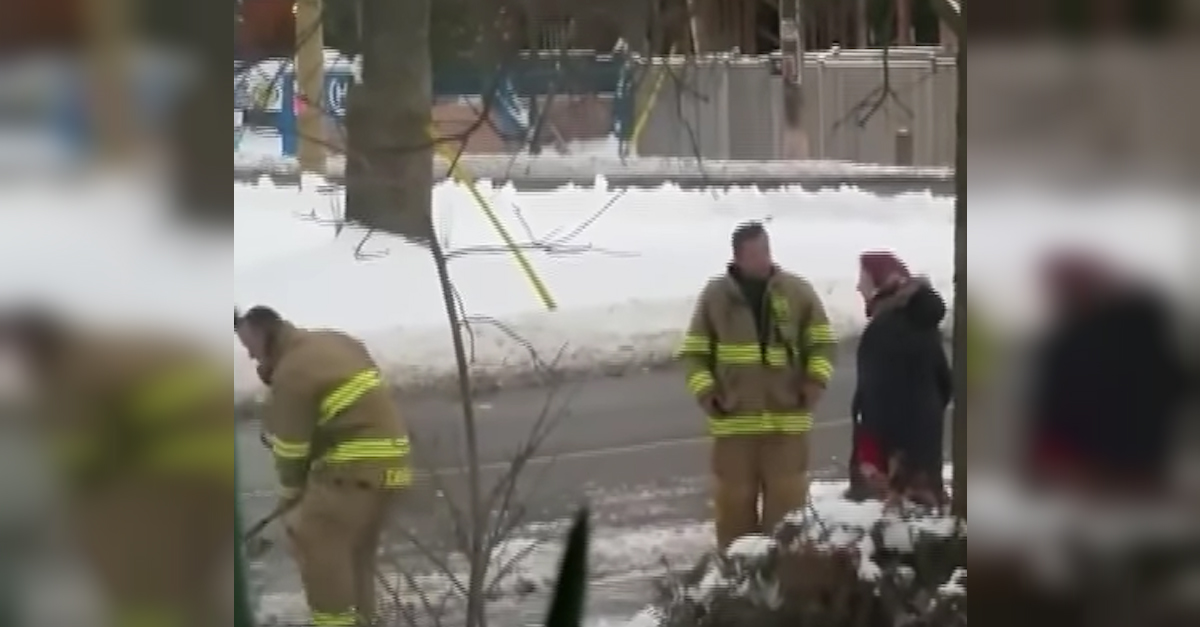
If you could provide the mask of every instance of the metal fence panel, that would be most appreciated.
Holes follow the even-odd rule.
[[[651,60],[643,66],[640,79],[639,108],[649,106],[649,117],[638,143],[640,154],[671,157],[700,157],[714,159],[727,158],[729,113],[727,80],[729,75],[726,65],[718,60],[699,62],[681,56]]]
[[[882,50],[849,50],[807,54],[805,63],[803,128],[809,158],[898,165],[910,159],[913,166],[947,166],[953,163],[954,143],[955,69],[953,59],[934,48],[904,48],[889,51],[886,82]],[[779,58],[721,55],[698,60],[679,58],[643,61],[643,86],[639,106],[651,106],[646,127],[638,142],[638,153],[648,156],[687,157],[700,156],[711,159],[766,160],[783,158],[785,134],[781,79],[774,70]],[[655,69],[665,65],[672,70],[661,90],[652,91]],[[898,155],[897,134],[902,130],[909,132],[911,148]]]

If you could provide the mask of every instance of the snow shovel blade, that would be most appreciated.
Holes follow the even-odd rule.
[[[273,548],[275,543],[270,539],[260,536],[255,536],[245,540],[245,553],[248,559],[255,560],[259,559],[265,555]]]
[[[588,508],[584,507],[578,512],[571,529],[561,565],[545,627],[581,627],[583,618],[586,587],[588,548],[590,531]]]

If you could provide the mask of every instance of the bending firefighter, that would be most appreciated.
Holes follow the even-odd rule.
[[[705,412],[713,441],[712,464],[716,482],[714,495],[717,542],[722,551],[737,537],[752,533],[770,533],[788,512],[803,507],[808,495],[809,434],[813,424],[812,412],[832,375],[836,339],[819,299],[809,282],[772,264],[768,235],[760,223],[749,223],[738,228],[732,236],[733,260],[726,273],[710,280],[700,295],[679,354],[687,370],[687,384]]]
[[[45,437],[65,488],[67,519],[75,541],[103,597],[110,616],[100,624],[118,627],[209,627],[232,624],[227,609],[229,558],[234,553],[229,528],[236,498],[231,379],[228,370],[183,336],[87,325],[49,311],[27,310],[0,315],[0,350],[14,348],[33,393],[34,426]]]
[[[312,615],[312,624],[318,627],[356,627],[376,624],[375,607],[376,555],[388,512],[398,490],[410,486],[412,478],[408,461],[409,443],[405,426],[372,358],[360,342],[340,332],[298,329],[267,307],[255,307],[239,317],[235,312],[235,328],[240,339],[258,365],[259,375],[271,390],[263,415],[264,437],[274,455],[283,493],[281,507]]]

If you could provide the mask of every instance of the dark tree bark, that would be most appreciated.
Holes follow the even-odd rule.
[[[231,184],[230,155],[232,151],[232,136],[229,131],[229,61],[232,54],[229,44],[232,27],[227,13],[214,10],[212,3],[201,0],[187,0],[174,6],[177,23],[187,25],[165,30],[164,35],[192,55],[196,72],[171,114],[169,131],[173,156],[174,186],[178,211],[190,222],[225,228],[232,227],[234,210]]]
[[[430,0],[359,0],[362,13],[362,83],[352,86],[347,98],[346,218],[376,229],[403,236],[413,241],[427,243],[432,236],[431,193],[433,179],[432,148],[429,134],[433,101],[430,44]]]

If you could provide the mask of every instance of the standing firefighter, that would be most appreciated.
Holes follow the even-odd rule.
[[[156,336],[142,329],[128,333],[106,329],[85,328],[49,312],[29,310],[4,316],[0,323],[0,346],[17,349],[37,408],[35,425],[47,438],[64,482],[69,525],[112,615],[104,624],[119,627],[205,627],[231,623],[223,597],[228,595],[229,556],[234,553],[229,532],[236,495],[231,381],[227,371],[187,341],[170,335]]]
[[[234,320],[236,332],[252,358],[257,360],[259,374],[272,390],[263,415],[265,438],[274,453],[283,494],[280,508],[287,513],[285,519],[315,627],[375,625],[375,589],[376,555],[387,513],[397,491],[410,485],[412,478],[408,462],[409,442],[403,422],[371,356],[359,341],[336,331],[297,329],[268,307],[256,307]]]
[[[687,384],[708,417],[709,430],[714,439],[712,462],[715,479],[715,513],[718,544],[723,550],[736,538],[749,533],[768,533],[790,511],[804,506],[808,492],[809,433],[813,424],[812,412],[832,375],[836,339],[819,298],[809,282],[772,264],[768,235],[761,224],[754,222],[739,226],[732,235],[733,259],[725,274],[711,279],[700,295],[680,352],[687,369]],[[761,518],[757,505],[762,496]]]

